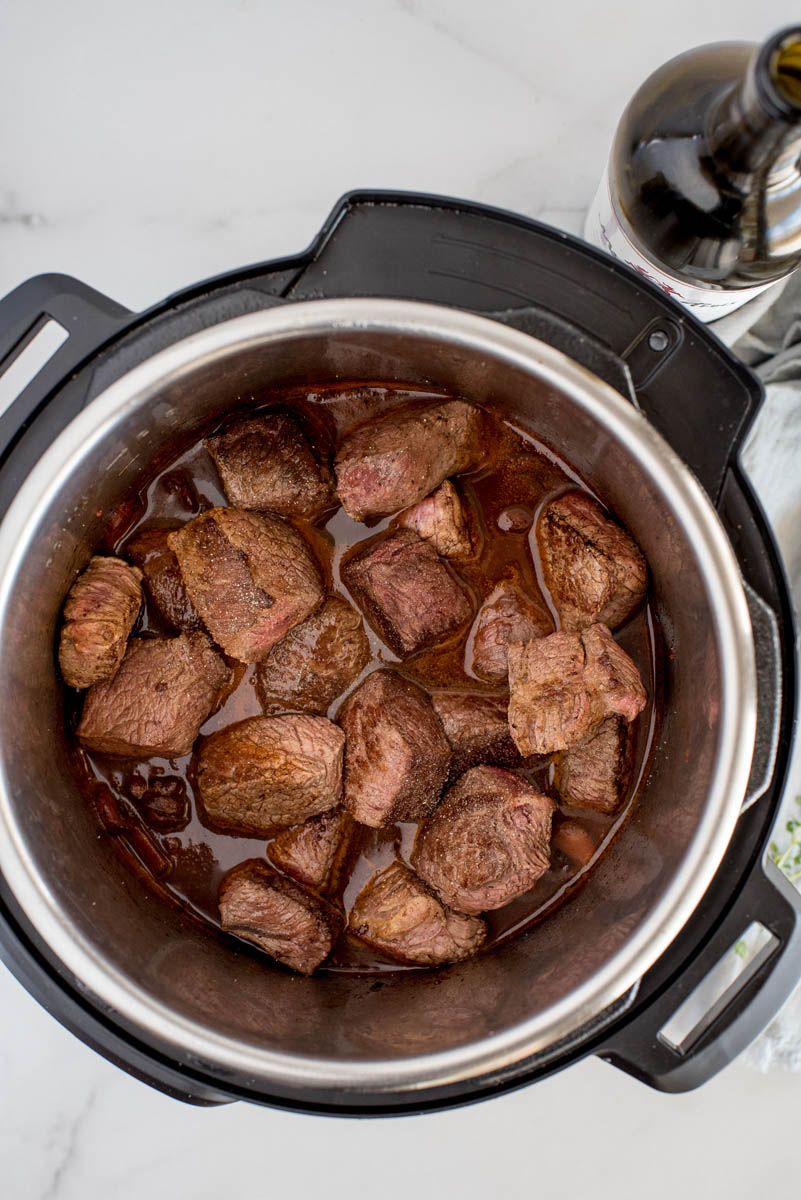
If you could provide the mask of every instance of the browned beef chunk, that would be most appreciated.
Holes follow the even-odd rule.
[[[587,865],[592,859],[597,849],[598,841],[591,833],[577,822],[568,819],[560,821],[554,829],[551,843],[552,849],[564,856],[572,866],[581,868]]]
[[[591,730],[599,719],[584,677],[585,652],[579,635],[558,632],[544,638],[510,645],[508,653],[510,695],[509,724],[513,739],[521,753],[549,753],[576,743]]]
[[[439,555],[445,558],[468,558],[474,550],[466,512],[460,495],[450,480],[445,480],[437,490],[401,514],[398,520],[399,527],[409,528],[432,545]]]
[[[419,874],[438,894],[444,903],[458,911],[473,914],[499,908],[531,889],[548,867],[553,802],[521,777],[501,768],[479,766],[467,772],[446,794],[438,808],[419,828],[411,861]]]
[[[635,664],[613,638],[605,625],[597,624],[579,634],[559,632],[538,640],[510,645],[508,654],[510,694],[509,721],[513,739],[522,754],[545,754],[571,747],[588,736],[606,716],[618,713],[630,723],[646,705],[646,694]]]
[[[167,537],[169,546],[176,554],[188,594],[209,632],[227,654],[244,662],[259,662],[280,639],[318,607],[324,597],[321,575],[308,547],[296,530],[278,517],[231,508],[214,508],[203,513]]]
[[[442,725],[426,692],[415,684],[391,670],[379,670],[371,674],[345,701],[338,718],[347,739],[344,782],[344,803],[356,820],[374,828],[400,821],[418,820],[429,813],[436,804],[448,774],[450,750]]]
[[[200,746],[197,763],[197,790],[209,825],[223,831],[258,837],[268,837],[277,829],[296,824],[336,806],[341,796],[344,735],[336,725],[324,718],[302,714],[249,718],[211,734]]]
[[[371,624],[394,652],[403,657],[439,643],[467,624],[473,612],[470,600],[455,576],[429,543],[410,530],[400,530],[362,550],[343,565],[341,572],[342,579]]]
[[[585,678],[593,693],[602,698],[603,716],[619,714],[629,723],[635,719],[646,705],[647,697],[638,669],[630,657],[615,641],[608,627],[600,623],[583,630],[580,636],[586,656]]]
[[[460,400],[451,400],[426,408],[404,413],[390,414],[379,421],[362,426],[344,438],[336,458],[337,492],[345,511],[355,520],[392,514],[423,499],[449,476],[475,469],[484,462],[488,449],[488,420],[480,410]]]
[[[494,682],[505,681],[508,673],[507,660],[507,648],[510,642],[524,642],[545,636],[553,629],[553,622],[543,606],[534,602],[513,581],[504,580],[499,583],[479,610],[471,632],[472,657],[469,665],[478,677]]]
[[[324,895],[337,896],[344,890],[358,850],[359,840],[359,827],[345,808],[338,807],[297,825],[289,827],[277,835],[268,848],[269,857],[274,864],[301,884]]]
[[[441,692],[432,694],[432,703],[441,720],[452,751],[450,778],[455,780],[471,767],[486,764],[512,767],[524,763],[512,739],[507,718],[508,701],[505,697],[487,696],[474,693]]]
[[[184,828],[190,820],[190,808],[186,785],[183,779],[177,776],[151,774],[149,781],[139,774],[135,774],[125,780],[124,791],[132,800],[149,825],[154,828],[166,832],[172,832]]]
[[[116,558],[95,556],[72,585],[64,605],[59,651],[59,663],[63,677],[70,687],[84,689],[113,675],[122,661],[128,637],[137,618],[142,602],[141,571]]]
[[[267,510],[289,517],[313,517],[331,505],[333,494],[331,474],[327,466],[317,461],[299,427],[291,417],[283,413],[270,412],[253,418],[236,421],[220,432],[206,439],[205,444],[216,463],[228,501],[239,508]]]
[[[576,491],[563,495],[545,507],[538,523],[537,537],[544,578],[564,630],[578,631],[599,622],[614,628],[628,618],[640,604],[647,590],[648,574],[645,560],[629,534],[609,518],[600,505],[586,494]]]
[[[555,783],[562,799],[568,804],[609,814],[617,810],[625,796],[631,780],[632,766],[630,727],[621,716],[611,716],[602,722],[589,736],[557,757],[555,767]]]
[[[256,679],[257,694],[266,713],[290,708],[324,714],[337,697],[354,681],[370,660],[370,648],[361,617],[342,597],[331,596],[309,617],[293,629],[269,651],[268,656],[257,666]]]
[[[430,888],[405,864],[396,861],[372,877],[357,896],[350,915],[349,930],[368,946],[402,963],[428,965],[459,961],[474,954],[486,939],[487,930],[485,922],[478,917],[465,915],[447,908]]]
[[[84,747],[108,754],[135,757],[178,757],[190,753],[201,726],[222,701],[232,681],[232,672],[204,634],[193,632],[170,638],[132,639],[119,669],[113,678],[95,685],[87,694],[77,734]]]
[[[254,944],[285,965],[303,974],[311,974],[329,954],[344,925],[343,917],[330,904],[274,871],[260,860],[254,859],[243,862],[229,872],[222,881],[218,897],[222,929]]]
[[[142,531],[126,544],[124,554],[142,570],[150,598],[159,614],[167,624],[178,630],[185,631],[202,629],[202,622],[188,595],[175,554],[168,544],[169,529],[152,528]]]

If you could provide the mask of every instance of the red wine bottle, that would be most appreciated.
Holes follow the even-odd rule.
[[[763,45],[717,44],[702,46],[678,56],[656,71],[636,93],[619,121],[606,172],[587,218],[585,238],[621,259],[681,301],[704,322],[726,315],[801,265],[801,25],[778,33]]]

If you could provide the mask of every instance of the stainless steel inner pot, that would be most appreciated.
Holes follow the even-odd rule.
[[[488,320],[436,306],[396,301],[341,299],[288,305],[230,320],[174,344],[112,385],[63,431],[34,468],[0,527],[0,693],[4,697],[0,754],[0,870],[43,942],[102,1010],[175,1059],[223,1081],[246,1080],[249,1087],[298,1102],[421,1097],[551,1055],[629,990],[679,933],[718,868],[739,814],[753,753],[756,715],[754,651],[748,611],[736,561],[714,510],[681,461],[641,415],[617,393],[553,348]],[[60,721],[53,648],[57,617],[66,589],[99,540],[108,513],[176,439],[267,387],[335,380],[398,381],[452,388],[528,428],[566,458],[631,530],[651,564],[655,602],[668,645],[664,718],[651,772],[631,818],[599,866],[573,898],[525,936],[478,959],[430,973],[397,973],[383,979],[339,976],[302,979],[238,951],[236,944],[198,927],[119,867],[70,773]]]

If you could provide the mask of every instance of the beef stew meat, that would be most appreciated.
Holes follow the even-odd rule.
[[[168,544],[169,533],[175,531],[165,528],[142,529],[124,547],[124,555],[142,571],[149,599],[161,619],[168,627],[180,631],[201,630],[203,626],[200,616],[189,598],[175,553]]]
[[[632,766],[630,726],[622,716],[612,716],[607,718],[586,738],[556,757],[554,781],[557,791],[564,802],[574,807],[585,808],[609,814],[615,813],[623,801],[630,785]]]
[[[342,564],[342,579],[372,626],[395,654],[405,657],[447,640],[466,625],[472,615],[472,604],[463,586],[430,544],[411,530],[402,529],[373,543]]]
[[[217,830],[253,837],[268,837],[278,829],[295,824],[337,806],[342,794],[342,760],[345,737],[341,729],[325,718],[302,714],[248,718],[213,733],[202,742],[197,756],[196,773],[197,798],[207,823]]]
[[[440,720],[427,693],[413,682],[392,670],[380,670],[370,674],[348,698],[339,713],[338,720],[346,739],[344,783],[344,804],[356,820],[375,829],[396,822],[419,820],[434,809],[447,778],[450,761],[450,748]]]
[[[77,733],[78,741],[87,749],[110,755],[137,758],[185,756],[190,753],[203,724],[224,699],[233,680],[233,672],[205,635],[196,631],[169,638],[131,638],[120,668],[112,678],[94,685],[87,693]]]
[[[311,616],[296,626],[274,646],[256,668],[256,689],[265,713],[293,708],[324,715],[333,703],[358,677],[367,665],[371,656],[369,641],[364,629],[361,615],[341,597],[331,595]]]
[[[544,606],[536,604],[512,579],[500,581],[480,609],[472,628],[468,645],[472,644],[472,669],[475,675],[487,681],[498,683],[506,681],[508,673],[507,650],[510,642],[524,642],[544,637],[553,630],[553,622]]]
[[[401,514],[397,521],[398,527],[411,529],[423,539],[429,542],[441,557],[457,559],[468,557],[473,553],[473,540],[466,511],[458,491],[450,480],[445,480],[439,488],[424,499]]]
[[[75,584],[65,603],[62,675],[87,691],[64,693],[65,726],[79,786],[120,854],[195,918],[245,940],[299,973],[366,973],[425,969],[487,951],[545,918],[595,865],[631,809],[648,766],[660,703],[660,631],[645,591],[648,572],[633,541],[549,450],[490,412],[456,397],[394,386],[339,383],[251,397],[248,416],[233,416],[157,467],[110,515],[101,553]],[[336,450],[338,497],[328,464]]]
[[[356,897],[351,910],[348,929],[351,934],[373,949],[401,963],[415,965],[434,965],[459,961],[472,955],[480,948],[487,936],[487,925],[481,918],[456,912],[444,905],[432,890],[404,863],[396,861],[372,877]]]
[[[509,720],[512,736],[521,754],[546,754],[567,749],[586,738],[605,717],[617,713],[630,723],[646,705],[647,697],[635,664],[614,640],[606,626],[598,624],[578,634],[559,632],[537,640],[510,644],[508,652],[510,696]]]
[[[259,859],[242,862],[225,876],[219,889],[219,905],[221,929],[254,944],[291,969],[305,975],[311,974],[329,954],[343,927],[344,920],[340,913],[320,897],[309,892],[291,880],[273,871]]]
[[[573,820],[568,819],[559,821],[554,828],[551,841],[552,849],[566,858],[570,863],[579,868],[584,868],[591,862],[597,850],[597,839],[589,830]]]
[[[65,602],[63,612],[64,623],[60,631],[59,666],[65,682],[73,688],[84,689],[114,675],[122,661],[128,639],[142,605],[141,572],[118,558],[95,556],[73,584]]]
[[[585,680],[590,690],[604,710],[603,715],[617,713],[630,723],[643,711],[648,700],[639,671],[630,657],[614,639],[608,627],[600,623],[583,630],[580,636],[585,652]]]
[[[286,517],[312,518],[331,506],[333,495],[332,475],[326,463],[314,455],[304,434],[290,415],[276,411],[237,421],[205,440],[205,444],[217,467],[229,503],[241,509],[267,510]]]
[[[505,769],[483,766],[470,769],[446,795],[437,809],[419,828],[411,861],[421,878],[433,888],[445,905],[468,914],[477,914],[502,907],[529,890],[548,869],[553,802],[521,777]]]
[[[475,470],[487,464],[492,427],[483,411],[460,400],[450,401],[402,413],[391,413],[379,420],[365,424],[345,437],[336,456],[337,495],[347,514],[355,520],[389,515],[419,502],[450,476]]]
[[[537,538],[544,580],[559,614],[562,630],[579,631],[598,622],[614,628],[623,623],[642,604],[648,585],[648,571],[644,558],[630,535],[608,517],[598,502],[582,492],[572,491],[553,501],[544,508],[537,526]]]
[[[293,527],[276,516],[233,508],[213,508],[197,516],[167,538],[169,546],[176,554],[189,596],[205,626],[226,654],[245,663],[258,662],[267,655],[272,647],[319,606],[324,596],[321,574],[307,544]]]
[[[512,739],[507,716],[508,702],[506,698],[475,693],[463,693],[444,691],[432,693],[431,699],[451,748],[449,778],[452,782],[470,768],[482,764],[513,767],[532,765],[532,760],[523,759]]]
[[[344,892],[358,847],[360,828],[346,809],[337,807],[281,832],[269,844],[268,855],[273,864],[296,881],[316,892],[333,898]]]

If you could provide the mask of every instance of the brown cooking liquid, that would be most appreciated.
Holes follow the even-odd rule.
[[[122,760],[84,751],[75,745],[75,762],[83,785],[94,798],[101,819],[125,855],[148,874],[161,893],[219,929],[217,894],[223,874],[247,858],[264,858],[266,841],[209,831],[199,820],[194,802],[190,756],[177,759]],[[468,502],[481,546],[471,562],[459,562],[456,569],[480,605],[502,577],[517,577],[533,596],[542,595],[532,530],[542,505],[565,489],[586,486],[565,463],[527,431],[497,421],[503,451],[498,469],[461,478],[459,484]],[[630,795],[615,818],[558,805],[554,828],[566,817],[583,827],[597,847],[591,862],[579,869],[554,849],[550,868],[530,892],[487,916],[489,936],[484,950],[523,930],[558,905],[592,868],[628,815],[648,766],[659,708],[661,638],[651,609],[647,605],[614,635],[638,666],[650,702],[635,724],[633,782]],[[125,543],[140,529],[186,521],[204,509],[227,503],[211,460],[200,439],[168,463],[160,463],[143,490],[127,499],[111,516],[102,552],[125,554]],[[442,399],[442,394],[375,384],[308,389],[264,397],[264,404],[293,413],[320,454],[327,455],[346,428],[400,405],[414,406]],[[380,664],[392,664],[424,686],[504,694],[470,672],[467,637],[401,662],[365,624],[374,655],[364,674]],[[378,535],[391,524],[392,518],[358,524],[338,508],[315,524],[296,523],[314,549],[331,589],[349,596],[340,579],[340,563],[353,547]],[[184,781],[192,813],[184,828],[166,833],[149,824],[132,802],[129,783],[135,775],[149,779],[166,776]],[[399,856],[408,863],[417,824],[405,823],[378,830],[363,829],[362,850],[343,897],[346,913],[369,876]],[[239,666],[239,683],[220,710],[203,725],[201,736],[262,712],[254,687],[254,668]],[[422,970],[385,961],[345,933],[320,971],[366,973],[391,970]],[[146,604],[134,633],[173,633]],[[555,796],[550,763],[535,770],[521,770],[536,787]],[[66,706],[73,729],[79,716],[81,695],[71,692]],[[346,692],[330,708],[333,720]]]

